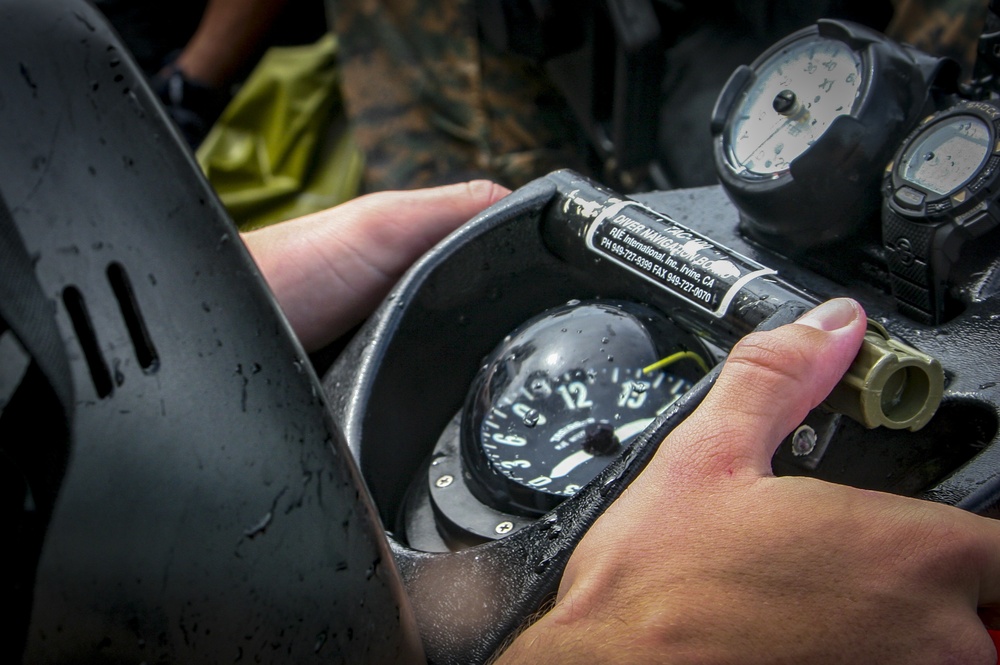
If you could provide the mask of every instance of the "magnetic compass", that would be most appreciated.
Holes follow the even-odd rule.
[[[516,524],[541,515],[574,494],[595,477],[707,371],[710,357],[701,342],[650,307],[622,301],[572,302],[540,314],[506,337],[488,358],[475,379],[464,408],[439,441],[426,483],[436,510],[452,529],[461,528],[483,537],[496,537],[495,525],[509,518]]]
[[[940,77],[944,61],[896,43],[868,28],[847,22],[823,20],[776,43],[749,66],[739,67],[730,78],[717,101],[712,118],[716,169],[723,187],[740,210],[743,228],[749,235],[792,255],[815,245],[852,236],[867,221],[877,222],[881,174],[900,140],[926,110],[932,85]]]
[[[997,199],[1000,194],[1000,107],[993,103],[975,101],[960,104],[928,117],[902,144],[895,158],[886,170],[883,215],[883,238],[887,250],[893,291],[901,310],[916,320],[936,324],[949,317],[958,305],[948,294],[949,285],[970,241],[983,236],[1000,224]],[[983,247],[991,260],[997,255],[995,240],[991,249]]]

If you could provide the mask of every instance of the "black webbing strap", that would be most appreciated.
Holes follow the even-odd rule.
[[[67,417],[71,411],[73,402],[72,386],[68,360],[54,317],[54,303],[46,298],[35,276],[34,266],[3,197],[0,194],[0,320],[4,321],[50,383]]]
[[[47,299],[35,275],[34,266],[8,207],[0,195],[0,335],[14,334],[21,346],[5,344],[6,352],[0,352],[0,376],[12,390],[5,404],[0,405],[0,527],[12,540],[5,549],[8,559],[0,574],[0,601],[8,631],[0,642],[0,662],[20,662],[31,618],[37,569],[46,534],[69,457],[73,394],[70,367],[55,318],[55,303]]]

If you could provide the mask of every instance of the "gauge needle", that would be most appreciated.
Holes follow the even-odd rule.
[[[578,466],[595,457],[589,452],[582,449],[569,455],[558,463],[552,470],[549,475],[553,479],[566,476]],[[637,434],[644,430],[654,418],[643,418],[625,424],[615,429],[615,436],[622,445]]]
[[[650,417],[636,420],[622,425],[615,429],[615,435],[624,446],[631,438],[644,430],[655,418]]]
[[[553,479],[565,476],[571,472],[579,465],[593,458],[593,454],[581,449],[571,454],[562,460],[554,467],[549,475]]]
[[[794,119],[782,117],[781,121],[777,124],[771,133],[759,143],[756,148],[749,152],[745,160],[740,161],[740,166],[745,168],[746,164],[755,154],[759,150],[770,141],[790,123],[794,122]]]

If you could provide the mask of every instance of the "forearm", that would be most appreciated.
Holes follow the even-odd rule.
[[[176,65],[191,79],[213,87],[226,86],[256,52],[273,23],[289,0],[209,0],[197,30],[178,57]]]
[[[435,188],[402,192],[386,192],[364,196],[332,209],[244,234],[243,239],[306,350],[315,350],[334,340],[368,316],[407,269],[426,251],[481,210],[506,195],[509,191],[487,180]]]

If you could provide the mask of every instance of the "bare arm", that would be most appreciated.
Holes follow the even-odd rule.
[[[258,50],[274,21],[289,0],[209,0],[197,29],[177,58],[176,65],[191,79],[212,87],[219,87],[229,84],[238,72]]]
[[[472,182],[420,190],[370,194],[328,210],[244,234],[244,240],[305,348],[313,351],[332,341],[369,315],[406,269],[435,244],[483,209],[505,196],[509,190],[487,181]]]

